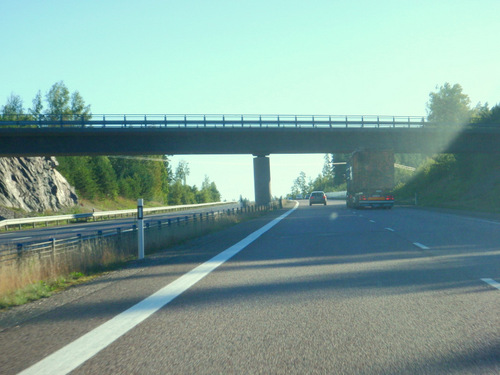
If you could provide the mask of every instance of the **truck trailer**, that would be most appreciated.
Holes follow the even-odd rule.
[[[359,150],[352,153],[346,167],[347,190],[346,203],[347,207],[354,208],[363,208],[367,207],[391,209],[394,204],[394,197],[391,192],[394,186],[394,153],[391,151],[377,151]]]

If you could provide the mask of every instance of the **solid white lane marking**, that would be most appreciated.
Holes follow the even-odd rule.
[[[386,228],[384,229],[392,232],[395,232],[395,230],[391,228]]]
[[[497,289],[500,290],[500,283],[490,278],[482,278],[481,280],[484,282]]]
[[[15,238],[11,240],[13,241],[17,241],[27,239],[29,239],[33,237],[29,236],[27,237]]]
[[[430,248],[420,243],[416,242],[413,243],[413,244],[421,249],[426,250],[427,250],[429,249]]]
[[[24,375],[30,374],[41,375],[67,374],[83,363],[153,314],[236,254],[253,242],[283,219],[292,213],[298,206],[298,202],[295,207],[224,251],[179,278],[137,304],[47,357],[20,373]]]

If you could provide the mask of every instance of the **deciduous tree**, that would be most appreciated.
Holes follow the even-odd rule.
[[[443,126],[458,126],[467,124],[471,118],[470,101],[469,97],[462,92],[462,87],[459,83],[452,86],[448,83],[446,83],[440,87],[438,92],[431,92],[429,95],[429,101],[427,104],[428,120]]]

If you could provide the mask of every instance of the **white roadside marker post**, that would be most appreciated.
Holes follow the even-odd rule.
[[[143,199],[138,199],[137,213],[138,225],[138,259],[140,260],[144,259],[144,230],[143,209]]]

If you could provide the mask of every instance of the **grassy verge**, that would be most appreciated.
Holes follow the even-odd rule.
[[[496,158],[489,155],[480,154],[466,155],[440,154],[429,160],[421,166],[410,180],[397,186],[394,193],[400,203],[414,204],[416,195],[419,206],[422,206],[494,213],[500,213],[500,161]]]
[[[60,276],[56,278],[27,285],[23,288],[5,293],[0,299],[0,309],[4,309],[10,307],[20,305],[43,298],[51,297],[51,295],[74,285],[86,282],[96,276],[86,275],[80,272],[73,272],[66,276]]]

